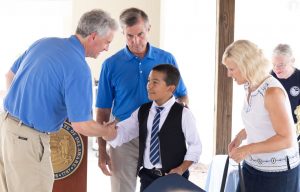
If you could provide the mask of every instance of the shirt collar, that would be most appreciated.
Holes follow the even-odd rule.
[[[71,35],[69,39],[70,39],[70,41],[74,46],[80,50],[80,51],[84,56],[85,58],[85,51],[83,46],[79,40],[75,35]]]
[[[143,59],[148,58],[150,59],[154,59],[153,47],[149,44],[151,43],[147,43],[147,52],[144,57]],[[127,58],[127,60],[130,60],[137,57],[137,56],[134,55],[129,49],[127,45],[126,46],[124,49],[125,54]]]
[[[169,100],[162,105],[160,106],[158,106],[156,102],[154,100],[152,106],[151,105],[151,109],[156,110],[155,108],[157,107],[164,107],[163,111],[165,110],[169,110],[173,105],[176,101],[174,96],[172,96]]]

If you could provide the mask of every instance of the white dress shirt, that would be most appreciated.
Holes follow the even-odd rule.
[[[182,130],[184,134],[187,147],[187,151],[184,160],[192,161],[197,163],[202,151],[202,146],[197,130],[195,118],[191,112],[188,108],[184,108],[182,112]],[[117,136],[114,140],[107,142],[114,148],[123,144],[139,136],[139,128],[138,113],[139,109],[135,110],[131,116],[123,121],[122,121],[117,124]],[[146,141],[146,146],[144,152],[144,167],[148,169],[152,169],[154,167],[150,161],[149,157],[150,155],[150,146],[151,132],[153,120],[156,113],[156,107],[158,106],[155,101],[153,101],[149,114],[147,122],[147,132],[148,130]],[[165,107],[160,113],[160,117],[159,130],[165,121],[168,114],[171,108],[176,101],[174,96],[165,103],[158,107]],[[154,166],[157,168],[162,168],[161,161]]]

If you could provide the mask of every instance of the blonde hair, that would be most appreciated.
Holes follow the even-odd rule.
[[[242,75],[248,82],[251,87],[253,87],[257,86],[268,76],[271,69],[271,67],[270,63],[266,57],[264,56],[263,51],[259,49],[257,45],[247,40],[237,40],[228,46],[225,51],[222,58],[222,60],[223,64],[225,60],[229,58],[230,59],[236,64]]]

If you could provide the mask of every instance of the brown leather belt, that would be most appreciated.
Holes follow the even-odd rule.
[[[5,118],[8,118],[15,121],[20,125],[23,125],[28,126],[26,125],[19,119],[11,115],[7,112],[6,113]]]

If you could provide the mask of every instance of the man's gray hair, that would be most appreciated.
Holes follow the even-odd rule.
[[[291,57],[293,56],[292,50],[290,46],[291,45],[285,44],[279,44],[274,48],[273,53],[273,55],[283,55]]]
[[[75,33],[80,35],[84,38],[91,34],[91,33],[95,32],[100,36],[102,36],[107,34],[109,30],[117,30],[118,26],[115,20],[106,12],[100,9],[95,9],[90,11],[83,14],[80,19]]]

